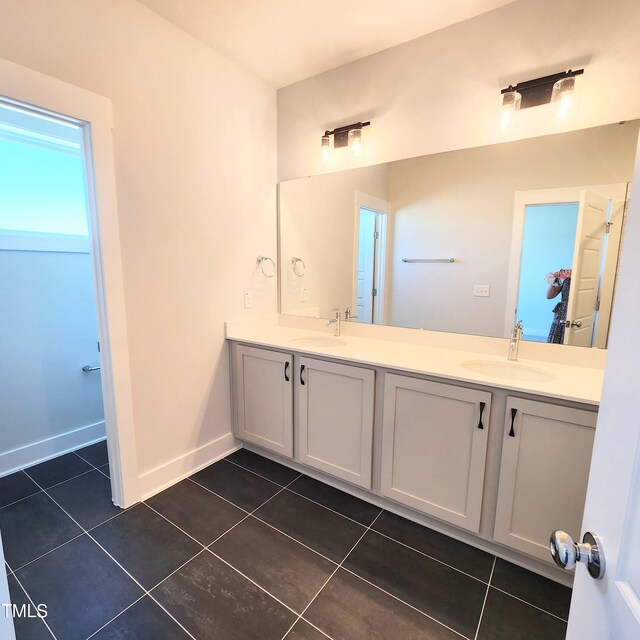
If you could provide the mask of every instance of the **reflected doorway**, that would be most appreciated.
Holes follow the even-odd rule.
[[[349,320],[366,324],[385,324],[385,292],[384,287],[386,263],[386,245],[387,207],[382,210],[381,201],[376,208],[359,203],[356,204],[357,233],[356,238],[357,244],[354,289],[354,301]]]
[[[627,196],[627,184],[615,184],[583,187],[516,192],[514,226],[505,332],[506,337],[516,320],[523,320],[524,340],[587,347],[606,348]]]

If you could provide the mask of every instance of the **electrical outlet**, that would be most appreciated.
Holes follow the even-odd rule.
[[[245,309],[249,309],[253,307],[253,300],[252,293],[249,291],[245,291],[244,294],[244,307]]]
[[[490,285],[473,285],[473,297],[490,297]]]
[[[307,291],[306,287],[302,287],[300,290],[300,295],[299,300],[302,301],[306,301],[307,299]]]

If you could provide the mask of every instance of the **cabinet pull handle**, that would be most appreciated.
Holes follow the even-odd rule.
[[[288,375],[288,371],[290,364],[289,360],[285,362],[284,371],[284,375],[285,381],[289,382],[290,380],[289,376]]]
[[[514,426],[515,419],[517,414],[517,409],[512,407],[511,412],[511,427],[509,433],[509,437],[515,437]]]
[[[300,382],[303,386],[306,384],[304,379],[303,377],[303,373],[305,370],[305,365],[301,365],[300,372]]]
[[[483,414],[486,404],[485,402],[480,402],[480,412],[478,425],[478,429],[484,429],[483,423],[482,420]]]

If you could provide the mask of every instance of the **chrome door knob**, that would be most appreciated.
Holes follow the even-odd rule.
[[[589,532],[585,533],[582,543],[575,543],[569,534],[561,530],[556,530],[551,534],[549,546],[550,552],[555,563],[561,568],[568,570],[573,569],[577,563],[586,563],[589,574],[595,579],[602,579],[605,571],[605,560],[601,540]]]
[[[566,328],[570,328],[574,327],[577,328],[581,328],[582,326],[582,321],[579,320],[575,321],[566,320],[565,322],[565,326]]]

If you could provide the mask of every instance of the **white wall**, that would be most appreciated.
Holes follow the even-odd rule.
[[[388,320],[391,325],[501,337],[504,331],[508,277],[514,215],[514,192],[524,190],[620,183],[631,180],[638,135],[639,121],[620,125],[613,125],[540,138],[421,157],[391,164],[389,173],[392,214],[390,218]],[[456,257],[456,264],[419,265],[401,263],[402,257]],[[490,298],[472,297],[473,284],[488,284],[492,288]],[[541,297],[547,291],[541,275]]]
[[[634,81],[640,74],[640,4],[635,0],[561,0],[520,0],[496,10],[279,90],[278,95],[278,171],[280,180],[387,161],[594,126],[640,117],[640,83]],[[584,67],[586,73],[577,80],[576,108],[562,120],[557,118],[551,106],[522,110],[507,132],[500,132],[500,89],[513,83],[568,69]],[[370,118],[372,125],[364,130],[362,152],[357,161],[345,150],[335,152],[330,162],[322,163],[319,139],[325,129]]]
[[[72,253],[45,251],[20,251],[0,250],[0,315],[3,321],[0,336],[0,407],[0,475],[37,462],[72,448],[83,446],[105,435],[100,373],[82,373],[83,364],[98,364],[96,317],[91,256],[87,253]]]
[[[113,104],[116,175],[130,353],[134,417],[140,473],[144,475],[181,455],[188,466],[195,450],[221,438],[228,445],[230,428],[228,359],[224,342],[224,319],[243,315],[243,289],[253,289],[254,308],[246,313],[271,313],[276,311],[275,279],[266,282],[255,273],[256,256],[276,254],[275,211],[275,91],[133,0],[3,0],[0,27],[0,56],[110,98]],[[205,450],[215,452],[215,444]]]
[[[331,317],[331,309],[338,307],[342,309],[353,304],[356,193],[388,200],[388,165],[381,166],[284,182],[280,186],[280,229],[281,247],[282,313]],[[302,258],[307,268],[301,278],[293,273],[292,257]],[[306,289],[306,301],[300,300],[302,289]]]

